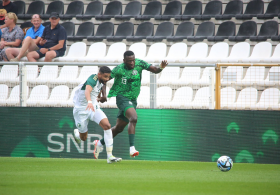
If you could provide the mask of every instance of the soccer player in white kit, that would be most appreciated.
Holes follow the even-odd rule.
[[[92,74],[87,80],[84,84],[80,84],[79,87],[75,93],[73,100],[74,104],[73,114],[75,121],[76,127],[79,128],[74,130],[74,137],[77,143],[80,143],[82,139],[82,141],[86,141],[88,133],[88,124],[89,120],[93,121],[102,127],[104,131],[104,138],[106,147],[107,155],[107,163],[120,162],[123,158],[117,158],[112,155],[113,145],[113,138],[112,133],[111,126],[108,119],[104,113],[100,108],[97,101],[103,102],[102,103],[106,101],[106,91],[102,90],[103,97],[99,98],[99,94],[102,88],[110,78],[111,73],[111,69],[106,66],[102,66],[99,70],[98,74]],[[96,160],[99,157],[95,155]]]

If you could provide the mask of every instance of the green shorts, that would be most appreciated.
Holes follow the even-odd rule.
[[[126,117],[125,114],[127,110],[128,109],[133,107],[136,111],[137,103],[137,101],[135,100],[131,100],[126,97],[125,97],[121,95],[117,95],[116,100],[117,106],[119,109],[119,111],[117,117],[126,122],[130,122],[129,121]]]

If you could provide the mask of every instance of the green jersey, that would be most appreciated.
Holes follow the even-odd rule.
[[[139,95],[140,91],[141,83],[142,70],[145,69],[145,70],[149,69],[150,65],[146,62],[142,60],[139,59],[135,59],[135,65],[134,69],[128,70],[125,64],[123,63],[114,68],[111,73],[111,77],[115,79],[112,87],[110,90],[108,97],[111,97],[116,96],[120,94],[125,97],[129,98],[131,100],[136,100]]]

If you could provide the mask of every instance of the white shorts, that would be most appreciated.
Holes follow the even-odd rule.
[[[100,121],[105,118],[107,118],[107,117],[103,111],[99,108],[96,109],[96,106],[94,106],[95,108],[95,112],[91,110],[84,110],[86,109],[85,107],[79,108],[74,107],[73,111],[73,115],[75,120],[76,127],[77,127],[80,133],[86,133],[88,130],[88,124],[89,120],[93,121],[99,125]]]

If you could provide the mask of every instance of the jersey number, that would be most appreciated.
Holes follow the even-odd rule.
[[[127,81],[126,77],[123,77],[122,80],[122,84],[126,84],[127,82]]]

